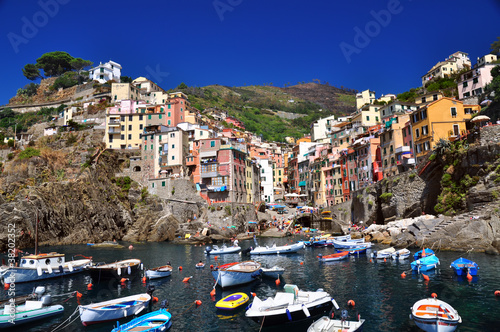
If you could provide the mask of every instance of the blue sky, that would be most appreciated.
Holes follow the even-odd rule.
[[[6,104],[19,88],[30,82],[22,74],[21,70],[26,63],[34,63],[44,52],[65,51],[73,56],[90,60],[97,64],[112,59],[123,66],[122,74],[133,77],[148,76],[165,89],[175,88],[181,81],[191,86],[203,86],[213,84],[236,86],[271,83],[276,86],[320,79],[331,84],[360,90],[369,89],[376,91],[377,95],[402,92],[420,85],[422,75],[436,63],[457,50],[468,52],[474,64],[477,57],[489,53],[489,45],[499,36],[500,3],[496,0],[465,1],[461,0],[422,0],[342,1],[320,0],[299,1],[291,0],[184,0],[180,1],[50,0],[1,0],[0,7],[2,17],[0,47],[3,65],[0,104]]]

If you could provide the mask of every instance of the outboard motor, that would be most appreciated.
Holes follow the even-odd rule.
[[[34,291],[34,293],[36,296],[37,300],[41,300],[40,299],[45,292],[46,290],[44,286],[37,286]]]
[[[169,304],[168,299],[164,299],[166,300],[161,301],[160,306],[161,309],[163,309],[167,308]]]
[[[210,254],[211,250],[212,252],[212,247],[211,246],[207,246],[205,249],[206,254]]]
[[[372,258],[375,258],[377,256],[377,252],[375,249],[372,253]]]
[[[146,293],[150,295],[152,298],[152,295],[155,290],[155,286],[153,285],[148,285],[148,287]]]
[[[45,295],[41,297],[41,301],[43,306],[50,306],[52,304],[52,300],[50,295]]]
[[[342,310],[341,313],[341,319],[342,321],[346,321],[348,317],[348,311],[346,310]]]
[[[251,247],[248,248],[243,250],[242,253],[245,254],[249,254],[252,249],[253,251],[253,248]]]

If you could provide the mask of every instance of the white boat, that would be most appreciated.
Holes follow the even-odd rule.
[[[402,250],[398,250],[391,254],[391,257],[396,260],[398,259],[401,260],[408,259],[411,253],[410,250],[406,249],[400,249]]]
[[[91,259],[83,259],[66,262],[64,254],[60,254],[55,252],[49,253],[23,256],[20,261],[20,267],[1,266],[0,271],[0,275],[3,279],[5,283],[9,283],[8,279],[13,280],[17,283],[36,281],[64,276],[82,272],[90,268],[92,261]]]
[[[87,305],[80,305],[79,310],[81,322],[85,326],[118,319],[131,316],[136,315],[145,309],[151,299],[151,295],[147,293],[138,294],[130,296],[111,300]]]
[[[319,315],[323,314],[331,309],[334,304],[337,309],[338,306],[328,293],[322,290],[318,290],[314,292],[300,291],[296,285],[290,285],[288,284],[284,286],[285,292],[277,292],[273,299],[270,297],[263,301],[255,295],[252,303],[249,307],[245,314],[246,317],[250,318],[263,326],[267,326],[302,320]]]
[[[262,274],[265,278],[266,277],[277,279],[284,273],[285,269],[277,266],[273,266],[272,268],[262,268]]]
[[[230,263],[219,266],[212,269],[212,274],[217,283],[223,288],[244,284],[251,282],[260,276],[262,272],[260,263],[253,261],[246,261],[242,262],[238,262]]]
[[[372,246],[372,242],[364,242],[364,239],[360,239],[363,241],[359,241],[355,242],[350,240],[348,241],[340,241],[333,239],[332,241],[335,248],[338,249],[350,249],[360,247],[364,247],[368,248]]]
[[[242,248],[238,246],[233,246],[229,247],[224,244],[220,247],[216,245],[211,246],[207,246],[205,249],[205,254],[208,255],[232,254],[239,252]]]
[[[378,251],[373,251],[372,253],[372,257],[375,258],[380,259],[384,259],[391,258],[391,255],[397,251],[392,247]]]
[[[166,277],[170,276],[172,271],[172,267],[170,265],[167,265],[163,266],[150,269],[145,270],[145,276],[149,279],[154,279]]]
[[[436,298],[428,298],[417,301],[411,308],[410,320],[412,318],[418,327],[427,332],[450,332],[455,331],[459,324],[462,320],[457,311],[449,304]]]
[[[349,321],[345,318],[337,320],[331,319],[327,316],[323,316],[323,317],[313,323],[307,330],[307,332],[336,332],[340,331],[345,332],[349,332],[362,331],[365,320],[360,318],[358,321]],[[341,313],[344,315],[344,311]],[[347,315],[346,311],[345,315]]]
[[[137,259],[129,259],[107,264],[97,265],[90,267],[90,274],[92,279],[94,283],[99,283],[104,280],[113,280],[111,279],[121,280],[122,278],[126,278],[130,280],[135,278],[139,276],[140,272],[143,268],[141,260]]]
[[[63,313],[65,308],[61,305],[52,305],[52,301],[50,295],[42,295],[45,291],[45,287],[39,285],[34,291],[36,299],[34,300],[27,300],[22,304],[16,305],[15,300],[11,301],[5,303],[3,310],[1,310],[0,319],[0,328],[8,328],[17,326],[22,324],[39,320]]]
[[[264,246],[259,246],[250,251],[251,256],[252,255],[256,255],[277,254],[282,254],[295,253],[299,250],[304,248],[304,246],[305,246],[303,242],[299,242],[290,245],[278,246],[274,245],[270,247],[269,246],[263,247]]]

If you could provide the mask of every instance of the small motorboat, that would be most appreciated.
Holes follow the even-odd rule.
[[[24,256],[22,256],[19,267],[13,267],[5,265],[0,268],[0,277],[4,279],[4,283],[10,283],[5,279],[9,278],[13,280],[17,283],[36,281],[70,275],[86,271],[92,264],[92,259],[82,259],[69,261],[65,261],[65,256],[66,255],[55,252]]]
[[[198,263],[197,263],[195,267],[198,269],[201,269],[205,267],[205,264],[201,261]]]
[[[396,250],[392,247],[378,251],[373,251],[372,256],[373,258],[380,259],[384,259],[391,258],[391,256]]]
[[[87,243],[87,245],[93,248],[113,248],[120,249],[124,248],[124,246],[119,244],[119,243],[111,241],[103,241],[105,242],[97,243]]]
[[[272,279],[277,279],[284,273],[285,269],[277,266],[273,266],[272,268],[262,268],[262,275],[265,277],[274,278]]]
[[[435,253],[432,249],[426,248],[422,249],[424,250],[417,251],[414,255],[414,260],[417,260],[423,257],[430,256],[430,255],[434,255]]]
[[[244,293],[239,292],[227,296],[218,301],[215,306],[217,309],[224,310],[233,310],[243,305],[249,301],[249,297],[248,295]]]
[[[129,322],[121,326],[117,320],[117,327],[110,332],[124,332],[128,331],[130,332],[134,331],[149,332],[162,332],[167,330],[171,327],[172,323],[171,318],[171,313],[162,307],[160,310],[154,311],[133,319]]]
[[[320,289],[314,292],[300,291],[296,285],[285,284],[284,288],[285,292],[277,292],[273,299],[270,297],[263,301],[256,296],[246,312],[245,316],[255,321],[263,326],[269,326],[308,319],[323,314],[331,309],[334,304],[337,309],[338,306],[333,298],[326,292]]]
[[[145,272],[145,276],[150,279],[156,279],[170,276],[172,271],[172,267],[169,265],[163,265],[165,266],[155,267],[157,268],[147,269]]]
[[[342,251],[334,254],[324,256],[321,254],[320,254],[317,256],[320,262],[326,262],[342,260],[347,258],[349,254],[350,253],[346,251]]]
[[[260,276],[262,272],[260,263],[253,261],[246,261],[242,262],[235,262],[226,264],[213,268],[211,272],[217,284],[224,288],[244,284],[252,282]]]
[[[426,256],[419,259],[415,261],[411,262],[411,267],[413,271],[417,271],[418,272],[431,270],[436,268],[439,264],[439,260],[436,255],[432,255],[430,256]]]
[[[238,246],[233,246],[229,247],[224,244],[220,247],[216,245],[211,246],[207,246],[205,249],[205,254],[208,255],[214,255],[229,254],[233,254],[239,252],[242,248]]]
[[[35,290],[31,300],[25,300],[23,304],[17,304],[14,299],[5,303],[0,315],[0,328],[10,328],[26,323],[31,322],[61,314],[65,311],[63,305],[52,305],[52,300],[50,295],[43,295],[45,292],[45,287],[39,285]]]
[[[151,300],[151,294],[149,292],[116,299],[85,305],[79,305],[79,312],[81,321],[84,326],[119,319],[130,316],[139,314],[143,310],[144,310]]]
[[[459,258],[451,263],[450,267],[454,269],[455,273],[459,276],[470,274],[472,276],[476,276],[479,268],[477,263],[474,262],[464,258]]]
[[[350,254],[348,255],[358,256],[364,254],[366,254],[367,248],[365,247],[355,247],[355,248],[337,249],[336,252],[339,253],[345,251],[346,251]]]
[[[337,320],[331,319],[329,317],[325,316],[314,322],[307,330],[307,332],[339,332],[337,331],[345,332],[349,332],[362,331],[365,320],[358,317],[358,321],[351,321],[347,320],[348,316],[347,310],[342,310],[341,319]]]
[[[421,329],[427,332],[450,332],[455,331],[459,324],[462,320],[457,311],[449,304],[434,297],[435,298],[429,298],[417,301],[411,308],[410,319],[413,319],[417,326]]]
[[[364,247],[368,248],[372,246],[372,242],[364,242],[364,239],[358,240],[352,241],[354,240],[344,240],[338,241],[340,240],[333,239],[332,241],[335,248],[338,249],[346,249],[360,247]]]
[[[397,260],[401,260],[408,259],[411,253],[410,250],[406,249],[400,249],[402,250],[398,250],[391,254],[392,259]]]
[[[120,280],[123,278],[127,278],[131,279],[139,275],[139,272],[142,268],[141,260],[137,259],[128,259],[109,264],[97,265],[90,267],[90,274],[94,283],[98,283],[104,280],[111,280],[113,279]]]
[[[300,242],[289,245],[278,246],[277,247],[275,243],[272,247],[266,246],[267,247],[259,246],[250,251],[251,256],[252,255],[256,255],[277,254],[284,254],[295,253],[299,250],[304,248],[304,243]]]

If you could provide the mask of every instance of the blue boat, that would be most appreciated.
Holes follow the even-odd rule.
[[[419,251],[414,254],[414,259],[417,260],[423,257],[433,255],[435,254],[433,250],[428,248],[424,248],[424,249]]]
[[[128,323],[121,325],[117,322],[118,326],[111,331],[113,332],[138,331],[145,332],[160,332],[168,330],[172,326],[171,317],[171,313],[166,310],[162,308],[162,309],[155,311],[149,313],[136,318],[132,320]]]
[[[411,262],[411,267],[413,271],[417,271],[418,272],[431,270],[436,268],[439,263],[439,259],[434,255],[429,255],[431,256],[426,256],[415,261]]]
[[[468,272],[471,276],[476,276],[477,274],[477,270],[479,269],[478,264],[474,262],[464,258],[460,258],[452,262],[450,267],[453,268],[458,276],[467,275]]]

